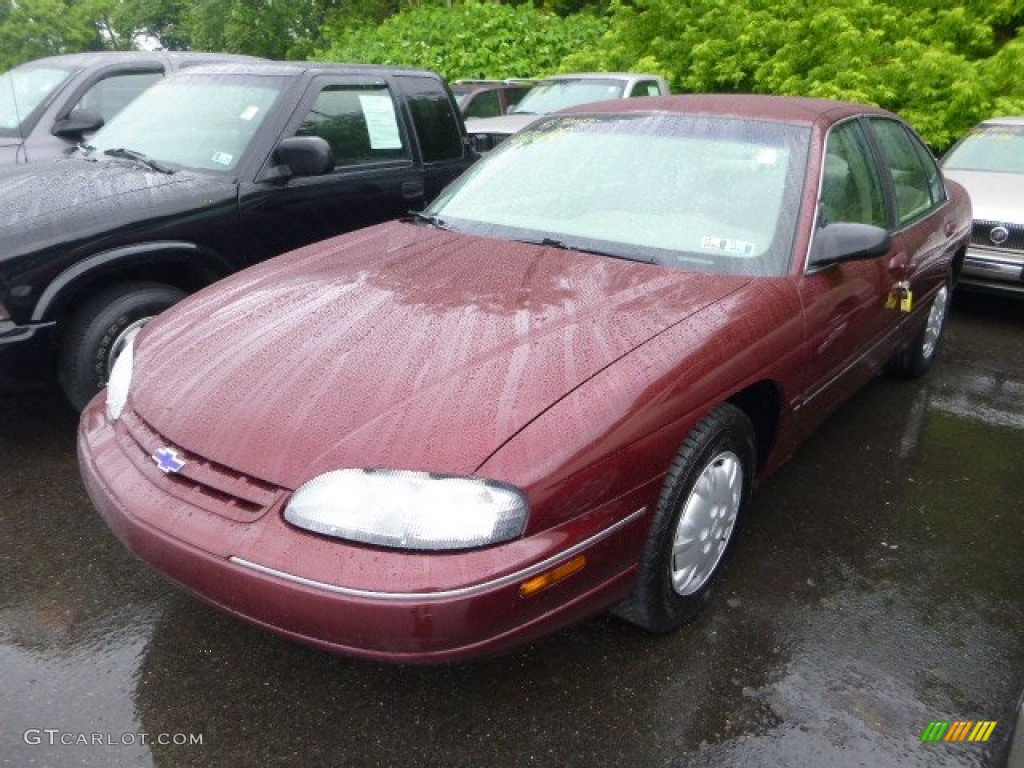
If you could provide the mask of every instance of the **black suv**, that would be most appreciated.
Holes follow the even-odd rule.
[[[95,132],[142,92],[169,73],[192,66],[222,62],[260,61],[256,57],[192,52],[132,51],[128,52],[94,52],[62,55],[33,60],[0,74],[0,166],[21,163],[56,159]]]
[[[51,163],[6,169],[0,176],[0,387],[9,390],[58,378],[70,403],[80,409],[104,385],[114,358],[126,334],[182,297],[232,272],[282,252],[419,209],[475,159],[451,93],[441,77],[426,71],[354,65],[269,64],[198,67],[174,74],[143,93],[71,157]]]

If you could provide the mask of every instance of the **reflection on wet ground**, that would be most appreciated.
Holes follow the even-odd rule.
[[[91,509],[78,482],[73,443],[75,420],[54,396],[13,397],[0,407],[0,557],[5,581],[0,596],[0,672],[5,685],[0,707],[0,761],[11,766],[425,765],[872,766],[998,766],[1017,696],[1024,685],[1024,494],[1020,493],[1024,450],[1024,304],[967,296],[957,302],[942,359],[926,380],[908,383],[881,377],[831,419],[759,492],[716,600],[696,622],[671,637],[650,637],[611,619],[598,619],[511,656],[458,667],[402,668],[336,658],[278,639],[211,610],[153,576],[127,555]],[[930,720],[998,720],[988,744],[920,742]]]

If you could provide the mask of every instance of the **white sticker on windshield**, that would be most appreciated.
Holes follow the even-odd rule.
[[[778,160],[778,150],[774,148],[762,148],[757,152],[756,163],[763,165],[774,165]]]
[[[710,236],[704,236],[701,241],[701,248],[706,251],[714,251],[732,256],[749,256],[753,254],[755,244],[735,239]]]
[[[359,100],[365,117],[371,148],[375,150],[402,149],[402,145],[393,103],[388,92],[369,94],[359,94]]]
[[[243,120],[250,121],[254,119],[259,112],[259,107],[254,105],[250,105],[242,111],[239,117]]]
[[[218,152],[213,155],[212,160],[215,163],[225,166],[231,166],[233,159],[233,154],[222,152]]]

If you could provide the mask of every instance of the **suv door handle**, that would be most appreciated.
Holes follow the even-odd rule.
[[[404,181],[401,185],[401,193],[403,197],[407,199],[422,198],[425,193],[425,188],[423,180],[415,180],[413,181]]]

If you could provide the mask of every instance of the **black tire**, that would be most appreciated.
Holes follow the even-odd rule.
[[[648,631],[660,633],[675,630],[693,618],[704,605],[727,560],[742,511],[749,497],[756,460],[755,436],[750,420],[741,410],[729,404],[722,404],[702,420],[688,437],[671,466],[656,510],[634,588],[628,600],[613,611],[618,616]],[[685,511],[689,522],[709,525],[697,539],[706,544],[689,547],[674,555],[676,534],[685,529],[697,530],[688,525],[679,526]],[[724,508],[710,515],[718,520],[702,520],[701,505],[707,506],[694,491],[699,482],[716,497],[724,496]],[[690,577],[681,565],[698,560],[701,564]],[[720,478],[727,478],[727,488],[714,487]]]
[[[890,373],[903,378],[912,379],[921,377],[929,370],[939,352],[946,325],[952,292],[951,283],[948,279],[933,298],[922,330],[905,349],[890,360],[887,367]]]
[[[61,344],[58,365],[58,373],[61,387],[67,399],[76,410],[81,411],[96,393],[105,386],[110,367],[113,362],[111,352],[116,342],[124,331],[131,326],[147,321],[183,298],[186,294],[178,288],[160,283],[138,282],[115,286],[98,293],[83,304],[72,316]]]

